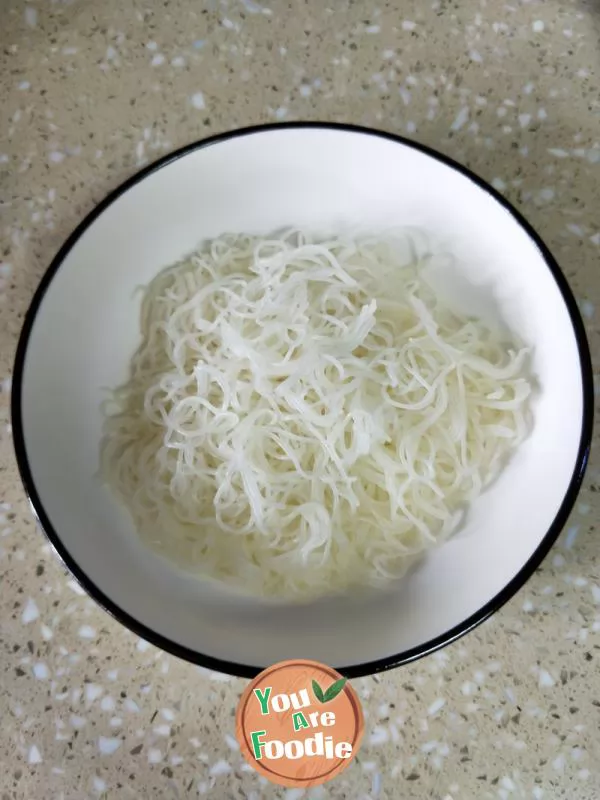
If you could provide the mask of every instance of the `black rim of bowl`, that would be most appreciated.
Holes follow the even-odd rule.
[[[593,378],[590,352],[582,320],[574,297],[567,282],[556,261],[538,234],[526,220],[506,199],[470,170],[446,156],[428,147],[391,133],[349,124],[300,122],[251,126],[216,135],[186,146],[160,159],[129,178],[94,208],[67,239],[44,274],[25,317],[15,357],[11,406],[14,443],[19,472],[33,512],[46,536],[63,563],[91,597],[109,614],[139,636],[173,655],[206,668],[233,675],[252,678],[269,665],[255,666],[212,657],[177,643],[143,624],[113,602],[87,575],[82,567],[73,559],[47,515],[36,489],[29,464],[25,443],[21,404],[24,366],[31,332],[44,295],[65,258],[81,237],[105,209],[127,191],[153,173],[197,150],[240,137],[259,134],[263,132],[290,129],[324,129],[383,138],[425,154],[459,173],[490,195],[509,212],[517,224],[524,230],[540,252],[560,291],[570,317],[578,348],[582,383],[583,407],[580,439],[577,457],[569,485],[555,518],[533,554],[507,585],[475,613],[443,634],[412,649],[386,657],[351,665],[332,665],[349,678],[373,674],[409,663],[454,641],[475,628],[503,606],[523,585],[542,562],[564,526],[578,494],[587,464],[592,436],[593,414]]]

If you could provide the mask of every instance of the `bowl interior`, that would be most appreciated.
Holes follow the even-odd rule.
[[[332,665],[360,665],[422,647],[468,621],[508,586],[541,546],[565,498],[577,463],[583,412],[583,389],[577,342],[564,298],[538,246],[505,207],[467,175],[407,144],[363,132],[324,128],[278,128],[232,137],[192,150],[133,183],[94,218],[60,261],[37,310],[28,341],[21,384],[22,460],[29,465],[28,487],[38,514],[89,589],[102,592],[111,610],[122,609],[142,634],[170,648],[181,647],[238,665],[262,666],[290,657],[314,658]],[[102,421],[100,405],[106,390],[126,379],[129,360],[139,340],[139,285],[147,283],[159,270],[194,249],[204,239],[228,231],[267,233],[288,224],[329,232],[351,224],[370,231],[412,224],[429,230],[457,256],[458,273],[439,276],[449,291],[481,313],[497,313],[534,348],[533,367],[539,384],[533,431],[496,483],[474,504],[460,533],[426,559],[394,592],[378,596],[323,601],[306,607],[273,607],[246,602],[182,573],[141,546],[129,520],[96,478]]]

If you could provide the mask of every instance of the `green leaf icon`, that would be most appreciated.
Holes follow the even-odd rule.
[[[322,703],[326,703],[334,699],[342,690],[347,680],[345,677],[337,680],[332,684],[328,688],[324,693],[317,681],[313,679],[312,684],[313,692],[318,701]]]
[[[313,679],[312,682],[312,688],[316,698],[322,703],[326,702],[325,701],[323,692],[317,681]]]
[[[341,678],[336,681],[327,689],[325,693],[323,702],[328,702],[332,700],[342,691],[347,680],[346,678]]]

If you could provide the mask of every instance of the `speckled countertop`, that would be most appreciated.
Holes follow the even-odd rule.
[[[204,671],[167,656],[132,635],[97,608],[61,568],[33,523],[14,464],[9,417],[10,375],[15,344],[26,306],[49,260],[72,228],[105,194],[142,165],[172,149],[214,132],[263,121],[305,119],[350,121],[401,132],[461,160],[508,195],[541,232],[562,265],[580,303],[596,359],[600,358],[600,327],[595,307],[600,295],[600,95],[600,6],[593,0],[501,0],[307,1],[93,0],[2,0],[0,7],[0,757],[0,799],[159,798],[299,798],[302,792],[272,788],[244,765],[233,736],[235,703],[246,682]],[[600,794],[600,556],[595,525],[600,507],[598,460],[590,468],[575,513],[541,570],[491,622],[445,650],[408,668],[354,682],[365,706],[366,736],[359,759],[330,786],[307,793],[307,797],[458,800],[464,798],[597,798]]]

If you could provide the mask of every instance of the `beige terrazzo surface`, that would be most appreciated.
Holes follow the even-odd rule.
[[[349,121],[401,132],[465,162],[513,200],[539,230],[563,266],[582,308],[595,358],[600,358],[599,296],[600,292],[600,4],[581,0],[430,0],[397,2],[244,0],[107,1],[2,0],[0,7],[0,733],[0,798],[238,798],[301,797],[301,792],[270,787],[244,765],[234,739],[234,708],[245,681],[208,673],[163,654],[132,635],[97,608],[60,567],[34,525],[13,462],[8,405],[13,354],[24,311],[48,262],[71,229],[107,192],[150,160],[207,134],[261,121],[312,119]],[[464,798],[597,798],[600,794],[600,561],[596,525],[600,503],[600,474],[595,460],[570,523],[543,566],[525,588],[489,623],[449,648],[410,667],[354,683],[366,708],[366,740],[356,763],[330,785],[306,797],[460,800]]]

